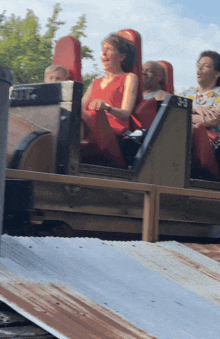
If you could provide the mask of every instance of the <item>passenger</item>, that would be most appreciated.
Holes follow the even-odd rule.
[[[183,96],[193,100],[192,118],[193,134],[193,138],[192,159],[191,163],[192,167],[192,177],[213,180],[219,180],[220,156],[220,137],[220,116],[220,54],[214,51],[204,51],[199,55],[197,66],[197,81],[199,85],[198,89],[190,89],[183,94]],[[217,158],[212,158],[212,147]],[[205,160],[205,164],[201,165],[201,158],[203,163]]]
[[[199,89],[190,89],[183,94],[184,97],[188,98],[193,100],[192,121],[194,125],[201,123],[206,127],[210,129],[214,132],[220,135],[220,54],[216,52],[212,51],[205,51],[200,54],[197,65],[197,81],[199,85]]]
[[[157,62],[153,61],[149,61],[145,63],[144,63],[142,68],[143,88],[144,89],[143,94],[143,99],[145,100],[149,99],[153,97],[158,101],[162,101],[166,99],[167,96],[171,96],[169,95],[171,94],[163,90],[165,87],[166,78],[164,68]]]
[[[51,65],[45,69],[44,80],[45,83],[50,83],[64,81],[68,80],[69,76],[69,72],[67,68],[63,66],[57,65]]]
[[[121,125],[121,130],[129,129],[129,119],[131,115],[137,99],[138,77],[134,74],[130,72],[136,60],[136,53],[135,48],[131,42],[116,34],[111,34],[102,42],[101,58],[102,66],[106,76],[94,80],[83,97],[82,102],[82,119],[89,128],[92,128],[91,123],[91,115],[94,115],[98,111],[107,116],[110,125],[117,136],[121,133],[120,128]]]

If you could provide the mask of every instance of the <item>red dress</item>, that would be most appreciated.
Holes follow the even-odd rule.
[[[115,108],[121,108],[121,106],[124,90],[124,86],[126,78],[129,73],[124,73],[114,77],[112,81],[103,89],[100,87],[101,81],[102,83],[103,78],[96,79],[93,85],[91,98],[91,102],[96,99],[102,100],[107,104]],[[110,113],[106,113],[109,123],[113,130],[115,135],[121,135],[125,131],[129,129],[129,119],[126,120],[121,118],[117,117]],[[87,110],[91,116],[90,118],[82,116],[82,118],[86,125],[87,124],[93,126],[94,117],[97,113],[96,111],[87,109]],[[91,117],[91,121],[87,121],[90,119]]]
[[[87,109],[88,114],[82,115],[82,119],[87,127],[88,125],[90,132],[89,139],[90,147],[92,144],[94,149],[105,158],[106,165],[117,167],[125,167],[125,162],[122,154],[117,142],[117,136],[121,135],[125,131],[129,129],[129,119],[126,120],[115,116],[110,113],[105,113]],[[115,108],[121,108],[121,106],[124,90],[125,81],[128,73],[124,73],[114,77],[114,78],[103,90],[100,85],[103,78],[99,78],[94,81],[91,98],[91,102],[95,99],[99,99],[105,101],[105,103]],[[91,156],[91,150],[87,152],[86,157]],[[97,152],[92,153],[97,159]]]

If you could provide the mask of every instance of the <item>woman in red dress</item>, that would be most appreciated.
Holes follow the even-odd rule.
[[[124,161],[120,160],[121,154],[117,141],[117,137],[125,131],[129,129],[129,120],[136,102],[137,98],[138,82],[138,78],[135,74],[130,72],[136,60],[136,53],[135,48],[131,42],[116,34],[112,34],[105,39],[102,45],[101,58],[103,68],[105,72],[105,76],[101,78],[94,80],[83,97],[82,102],[82,117],[85,127],[85,135],[87,134],[89,142],[94,144],[101,153],[108,154],[110,163],[119,167],[125,167]],[[112,149],[109,154],[109,147]]]

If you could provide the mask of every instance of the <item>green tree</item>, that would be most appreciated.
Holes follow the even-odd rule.
[[[53,12],[46,25],[46,31],[44,35],[40,35],[40,27],[38,18],[31,9],[28,9],[25,18],[17,17],[13,14],[7,18],[4,11],[0,16],[0,55],[1,65],[7,67],[12,71],[14,78],[14,83],[34,83],[43,82],[45,68],[49,66],[52,62],[53,54],[53,50],[55,42],[55,36],[60,26],[66,23],[58,20],[59,14],[62,10],[58,2],[53,8]],[[80,40],[86,37],[85,33],[86,25],[86,18],[83,14],[78,20],[75,26],[72,26],[69,35],[70,35]],[[82,58],[93,59],[93,51],[88,46],[82,45]],[[96,75],[94,72],[86,76],[86,88],[90,78],[93,79]]]
[[[40,36],[40,28],[39,21],[32,10],[28,9],[25,18],[17,17],[13,14],[8,18],[4,15],[2,18],[0,29],[0,53],[1,65],[7,67],[12,71],[14,78],[14,83],[31,83],[44,81],[43,80],[44,69],[51,63],[52,57],[52,49],[54,36],[59,27],[62,23],[57,21],[58,14],[61,10],[59,4],[55,5],[52,17],[48,19],[47,30],[44,36]]]
[[[82,38],[86,38],[87,36],[85,35],[86,23],[86,19],[85,15],[81,15],[83,16],[80,16],[76,24],[77,25],[72,26],[69,35],[72,36],[77,39],[81,42],[82,56],[82,58],[91,59],[95,60],[94,59],[92,52],[93,54],[93,52],[88,46],[82,45]]]
[[[86,25],[86,17],[87,16],[84,15],[80,16],[76,24],[77,25],[72,26],[70,32],[69,36],[70,35],[79,40],[81,44],[82,58],[95,60],[94,59],[93,55],[93,51],[87,46],[82,44],[82,39],[88,37],[85,35]],[[94,69],[91,72],[86,74],[83,76],[84,92],[84,94],[92,81],[100,75],[100,73],[96,64],[93,65]]]

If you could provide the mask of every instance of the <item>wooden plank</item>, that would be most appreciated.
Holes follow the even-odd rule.
[[[33,205],[34,209],[58,211],[78,213],[104,215],[115,216],[119,216],[139,218],[143,218],[143,202],[144,192],[136,191],[121,190],[99,187],[91,187],[67,185],[62,185],[58,183],[42,182],[34,182],[33,189],[33,194],[34,198]]]
[[[77,236],[76,231],[88,231],[101,232],[124,233],[128,233],[141,234],[142,230],[142,218],[138,219],[139,218],[120,217],[88,214],[76,213],[53,211],[48,211],[44,211],[46,220],[57,220],[64,223],[68,224],[72,230],[67,229],[61,225],[51,232],[46,229],[42,229],[42,233],[40,235],[48,236],[52,234],[54,236]]]
[[[154,208],[154,236],[153,241],[156,242],[159,240],[159,220],[160,204],[160,195],[157,188],[156,190],[155,188]]]
[[[166,194],[160,194],[160,220],[174,221],[178,221],[207,224],[218,224],[220,219],[220,201],[215,199],[211,199],[207,200],[203,198],[196,198],[189,196],[185,196]]]
[[[145,241],[154,242],[158,241],[159,235],[159,210],[160,198],[158,193],[156,189],[149,193],[145,193],[144,198],[143,222],[142,227],[142,240]]]
[[[213,190],[220,190],[220,182],[204,180],[194,179],[190,179],[190,188],[204,189]]]
[[[20,179],[38,181],[55,183],[66,184],[81,186],[102,187],[120,189],[134,190],[138,191],[149,192],[153,189],[154,185],[116,180],[100,179],[88,177],[61,175],[46,173],[35,172],[6,169],[6,178],[16,179]]]
[[[40,339],[50,339],[55,338],[55,337],[49,334],[44,330],[34,325],[29,325],[31,326],[20,326],[14,327],[0,328],[0,339],[10,339],[14,338],[19,339],[31,339],[35,338]]]
[[[153,192],[148,193],[146,192],[144,196],[144,204],[143,217],[142,236],[142,240],[144,241],[148,241],[152,242],[154,239],[154,214],[155,194],[155,190],[151,191]]]
[[[26,339],[38,338],[39,339],[51,339],[55,337],[43,329],[33,323],[12,309],[6,304],[0,301],[0,338],[3,339],[9,338]]]
[[[173,237],[173,236],[183,237],[190,238],[188,237],[207,238],[218,238],[220,233],[220,231],[219,226],[216,225],[197,223],[173,221],[162,221],[164,220],[160,221],[160,235],[165,236],[169,236]]]
[[[176,188],[172,187],[158,186],[159,193],[161,194],[161,193],[174,195],[187,196],[195,197],[207,199],[215,199],[219,200],[220,198],[220,192],[216,191],[207,190],[197,189]]]
[[[0,311],[0,327],[4,326],[5,327],[11,325],[9,326],[14,326],[16,324],[20,323],[20,324],[29,322],[28,321],[28,320],[16,313],[7,311]]]

